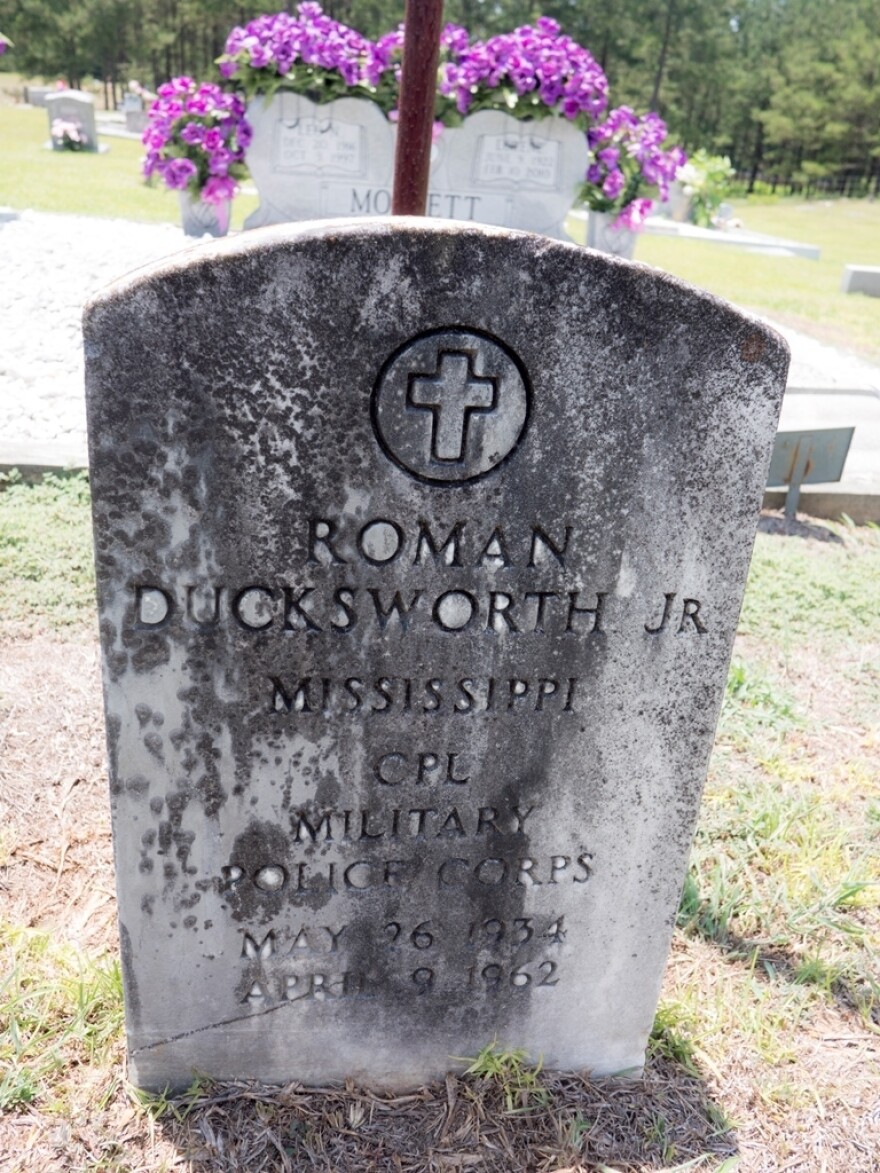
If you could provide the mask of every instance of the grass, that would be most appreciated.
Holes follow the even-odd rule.
[[[180,223],[177,195],[159,185],[147,186],[141,176],[140,165],[144,150],[136,140],[105,135],[100,142],[109,149],[102,153],[47,150],[45,145],[48,139],[47,112],[42,109],[0,104],[0,145],[3,151],[4,164],[0,171],[0,203],[15,209],[122,219],[145,222]],[[233,203],[232,228],[241,229],[244,220],[258,205],[256,196],[242,194]]]
[[[469,1060],[464,1075],[496,1083],[502,1092],[507,1113],[528,1111],[531,1107],[548,1104],[548,1093],[541,1085],[538,1077],[542,1064],[531,1065],[525,1050],[500,1047],[496,1039],[481,1050],[477,1056]]]
[[[819,551],[808,542],[777,542],[767,535],[759,535],[740,623],[740,632],[761,641],[785,646],[859,640],[866,644],[880,640],[880,609],[877,585],[880,580],[880,527],[864,527],[860,541],[835,543],[833,549]],[[855,531],[845,526],[838,531],[844,536]]]
[[[31,932],[14,925],[0,925],[0,971],[5,975],[0,984],[0,1112],[39,1102],[51,1111],[65,1112],[71,1088],[80,1068],[105,1069],[119,1061],[123,1015],[121,972],[117,959],[92,960],[69,944],[43,932]],[[101,1096],[105,1098],[115,1093],[114,1076],[110,1072]]]
[[[790,197],[777,202],[734,201],[736,213],[747,229],[821,246],[821,258],[817,261],[793,257],[763,256],[727,246],[645,235],[638,240],[635,258],[662,269],[748,309],[773,318],[829,344],[849,348],[874,361],[880,361],[880,302],[862,294],[845,294],[839,290],[845,264],[880,265],[880,202],[863,200],[811,201]]]
[[[88,480],[83,474],[48,475],[38,484],[26,484],[14,473],[0,475],[0,614],[12,625],[48,625],[54,632],[90,622],[95,595]]]

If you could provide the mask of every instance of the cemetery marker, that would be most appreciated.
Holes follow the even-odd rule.
[[[494,1038],[554,1067],[607,1073],[639,1070],[651,1028],[731,652],[787,369],[787,347],[769,328],[661,273],[530,234],[416,218],[290,224],[193,250],[122,280],[86,308],[85,341],[95,540],[130,1074],[144,1088],[185,1087],[194,1075],[314,1084],[346,1078],[401,1088],[435,1077]]]

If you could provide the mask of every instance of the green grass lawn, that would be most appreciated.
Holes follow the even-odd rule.
[[[48,120],[46,110],[0,104],[0,148],[3,154],[3,164],[0,168],[0,204],[16,209],[128,219],[133,221],[180,223],[177,195],[158,184],[148,187],[141,176],[140,163],[145,149],[134,139],[104,136],[100,142],[108,148],[103,154],[47,150]],[[245,217],[258,206],[256,196],[242,195],[233,202],[232,229],[241,229]]]
[[[637,243],[636,259],[658,267],[744,307],[766,315],[825,342],[855,350],[876,361],[880,359],[880,300],[859,294],[843,294],[839,288],[845,263],[880,265],[880,203],[863,200],[816,201],[808,203],[796,198],[770,203],[739,201],[733,205],[745,228],[819,246],[822,251],[818,261],[792,257],[764,256],[725,246],[644,235]]]

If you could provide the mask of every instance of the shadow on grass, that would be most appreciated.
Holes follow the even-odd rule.
[[[782,512],[766,511],[761,514],[758,527],[759,532],[774,535],[816,540],[841,545],[845,544],[842,538],[831,529],[820,523],[796,518],[787,520]]]
[[[784,982],[793,985],[815,988],[824,992],[842,1012],[862,1014],[868,1021],[880,1027],[880,982],[872,983],[868,977],[854,974],[831,962],[825,962],[820,958],[806,958],[787,948],[734,934],[729,931],[723,938],[717,939],[706,933],[699,934],[717,946],[729,960],[743,963],[757,976],[769,982]]]
[[[738,1144],[722,1108],[712,1100],[702,1079],[677,1061],[654,1057],[640,1079],[590,1079],[576,1074],[541,1072],[535,1088],[520,1093],[512,1112],[507,1109],[509,1091],[493,1080],[453,1076],[404,1095],[371,1092],[346,1083],[345,1088],[305,1089],[296,1084],[276,1089],[251,1084],[199,1085],[182,1098],[156,1103],[160,1129],[193,1170],[257,1173],[307,1169],[324,1173],[436,1173],[470,1169],[485,1173],[515,1173],[519,1171],[570,1173],[611,1167],[616,1171],[647,1171],[680,1168],[718,1170],[735,1165]]]

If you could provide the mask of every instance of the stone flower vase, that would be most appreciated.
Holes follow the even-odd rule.
[[[633,230],[612,227],[616,216],[609,213],[601,213],[590,209],[587,221],[587,247],[626,259],[633,259],[637,235]]]
[[[215,237],[225,236],[228,232],[231,215],[231,200],[224,201],[219,204],[212,204],[199,199],[195,199],[186,191],[180,191],[179,196],[183,230],[186,235],[196,237],[207,235]]]

